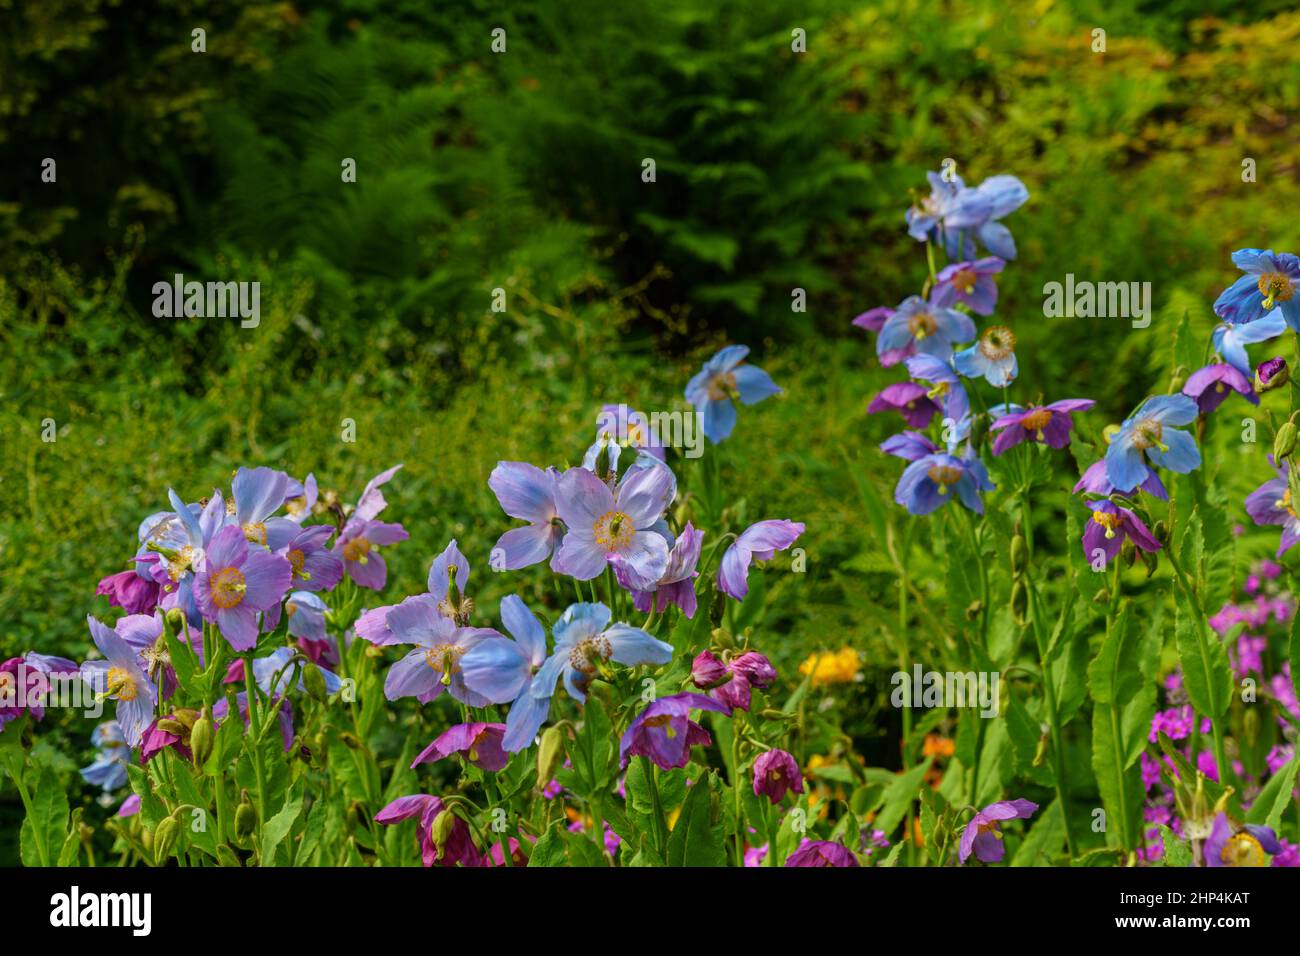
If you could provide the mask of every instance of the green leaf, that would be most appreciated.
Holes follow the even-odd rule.
[[[895,829],[906,816],[913,800],[917,799],[920,789],[934,759],[928,757],[925,761],[905,772],[895,775],[886,789],[883,807],[873,823],[874,828],[878,828],[891,838]]]
[[[303,797],[301,787],[297,785],[280,810],[266,822],[262,832],[261,862],[263,866],[273,866],[277,847],[289,834],[302,809]]]
[[[1160,833],[1164,850],[1162,865],[1172,867],[1187,867],[1192,865],[1192,855],[1189,844],[1176,836],[1170,828],[1163,824],[1159,824],[1158,828]]]
[[[1039,817],[1029,828],[1008,865],[1016,867],[1052,865],[1064,845],[1065,831],[1065,822],[1060,803],[1054,800],[1042,812]]]
[[[540,867],[563,867],[567,865],[567,854],[565,844],[561,834],[563,828],[557,823],[546,830],[534,845],[528,863],[529,868]]]
[[[1222,717],[1230,706],[1233,689],[1232,673],[1225,648],[1216,635],[1207,632],[1203,623],[1198,626],[1195,610],[1187,608],[1180,602],[1177,608],[1175,637],[1189,698],[1198,713],[1216,719]]]
[[[711,795],[714,777],[711,773],[695,783],[688,792],[679,817],[669,837],[666,854],[667,866],[725,866],[726,858],[720,831],[713,823],[711,817]]]
[[[1297,784],[1297,778],[1300,774],[1300,750],[1298,750],[1282,769],[1273,775],[1261,790],[1246,815],[1246,823],[1265,825],[1277,832],[1284,812],[1290,804],[1292,793]]]
[[[79,866],[79,853],[81,846],[79,828],[82,818],[83,808],[79,807],[72,811],[70,819],[69,831],[58,857],[57,865],[61,867]]]

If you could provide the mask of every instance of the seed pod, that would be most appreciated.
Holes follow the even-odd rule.
[[[1289,420],[1278,427],[1273,448],[1275,462],[1280,462],[1290,456],[1295,448],[1297,437],[1297,427]]]
[[[537,762],[537,785],[539,789],[546,787],[553,778],[557,769],[563,762],[565,755],[565,735],[562,729],[552,725],[543,733],[539,748]]]
[[[237,838],[246,839],[253,833],[257,825],[257,814],[246,790],[242,793],[241,802],[236,810],[235,819],[235,833]]]
[[[194,766],[201,769],[213,752],[215,740],[215,736],[212,718],[207,708],[204,713],[195,723],[190,733],[190,744]]]
[[[731,633],[728,629],[720,627],[715,627],[712,631],[711,635],[714,645],[723,649],[732,649],[736,646],[735,641]]]
[[[152,850],[155,864],[161,866],[170,855],[178,840],[180,829],[180,824],[172,815],[161,820],[154,831],[153,846]]]
[[[1147,570],[1147,575],[1148,579],[1153,576],[1158,567],[1158,552],[1148,552],[1143,550],[1139,552],[1141,558]]]

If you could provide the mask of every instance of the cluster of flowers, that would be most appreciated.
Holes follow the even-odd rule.
[[[704,552],[705,532],[687,520],[680,529],[670,526],[670,507],[678,496],[677,478],[647,416],[633,411],[622,434],[602,425],[579,465],[564,470],[500,461],[487,482],[506,514],[526,523],[503,533],[488,559],[494,571],[515,570],[546,562],[557,576],[571,579],[577,597],[548,628],[518,594],[506,595],[498,606],[502,630],[474,624],[470,563],[454,538],[431,563],[425,593],[362,611],[363,591],[380,591],[388,579],[382,550],[409,537],[401,524],[382,521],[385,487],[401,464],[372,478],[353,507],[319,488],[313,475],[300,482],[273,468],[239,468],[229,489],[190,504],[169,490],[170,507],[143,520],[130,568],[102,579],[96,591],[125,612],[112,627],[91,616],[88,629],[99,655],[82,663],[30,654],[5,664],[78,676],[117,713],[92,733],[97,758],[81,771],[86,781],[103,789],[105,806],[126,784],[132,759],[143,765],[168,750],[198,767],[212,754],[212,740],[237,708],[249,736],[277,722],[287,756],[295,749],[294,696],[302,693],[324,703],[344,686],[338,671],[357,638],[373,647],[353,662],[378,659],[389,646],[407,649],[387,670],[382,691],[389,701],[410,697],[425,705],[445,693],[458,702],[463,720],[440,733],[412,762],[411,767],[456,756],[488,775],[505,769],[514,755],[533,746],[556,705],[559,684],[576,705],[583,706],[594,680],[618,681],[613,665],[661,673],[674,659],[674,646],[655,635],[671,630],[671,615],[694,619],[704,592],[713,609],[746,599],[753,565],[790,548],[806,529],[789,519],[760,520]],[[778,676],[767,656],[732,641],[698,651],[690,668],[690,690],[654,698],[619,729],[618,771],[640,756],[666,771],[687,766],[693,746],[711,746],[711,734],[690,716],[702,710],[727,715],[749,710],[752,692],[775,685]],[[373,816],[381,826],[417,817],[424,865],[490,865],[527,859],[516,838],[490,849],[476,843],[469,822],[442,796],[415,794],[395,799]],[[715,446],[737,425],[737,404],[753,404],[780,391],[765,371],[743,362],[748,349],[732,345],[711,358],[685,391]],[[755,756],[747,786],[775,806],[789,793],[803,793],[802,775],[791,753],[772,746]],[[838,844],[807,840],[784,861],[786,866],[859,865],[856,856]],[[119,817],[139,813],[141,796],[131,793],[118,809]],[[647,615],[640,627],[615,618],[619,608]],[[16,706],[0,711],[0,724],[24,712]],[[595,586],[604,574],[603,601]],[[40,706],[25,708],[40,720]]]

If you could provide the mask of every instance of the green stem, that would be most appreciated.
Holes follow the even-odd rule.
[[[665,858],[668,835],[668,830],[657,779],[657,769],[645,755],[638,758],[652,798],[653,816],[652,822],[656,849],[662,858]]]

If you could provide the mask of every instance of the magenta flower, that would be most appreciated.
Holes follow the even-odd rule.
[[[432,829],[434,821],[445,808],[443,801],[437,797],[422,794],[399,797],[374,816],[375,822],[385,825],[392,825],[415,817],[419,817],[419,839],[424,867],[440,866],[449,867],[459,863],[466,866],[476,867],[484,865],[483,857],[473,843],[468,824],[461,818],[457,816],[442,847],[434,845]]]
[[[619,584],[631,592],[635,608],[642,613],[663,613],[671,606],[676,605],[688,619],[693,618],[697,605],[694,582],[699,573],[696,569],[701,552],[704,532],[696,530],[689,520],[669,551],[667,566],[653,589],[635,588],[623,562],[616,564],[615,569]]]
[[[208,548],[205,569],[197,575],[194,587],[195,596],[200,612],[206,620],[217,625],[225,639],[238,651],[251,650],[256,643],[259,632],[258,614],[276,607],[289,589],[292,579],[292,567],[287,559],[258,547],[251,548],[242,529],[233,525],[223,529],[214,536]]]
[[[111,606],[121,607],[129,614],[144,614],[152,611],[158,604],[160,588],[158,583],[143,576],[135,570],[127,570],[106,577],[100,580],[96,588],[96,595],[107,595]]]
[[[1068,446],[1070,432],[1073,426],[1072,413],[1088,410],[1096,403],[1092,400],[1072,399],[1057,401],[1044,406],[1034,406],[1000,417],[990,425],[990,431],[1000,432],[994,440],[992,450],[995,455],[1001,455],[1010,448],[1025,441],[1039,442],[1058,449]]]
[[[1290,374],[1286,359],[1278,355],[1262,362],[1255,368],[1254,387],[1257,392],[1272,390],[1286,384],[1290,379]]]
[[[914,382],[901,382],[887,386],[871,400],[867,409],[868,413],[895,411],[900,413],[908,425],[914,428],[925,428],[936,414],[940,411],[938,404],[931,399],[927,389],[923,386]]]
[[[492,723],[461,723],[453,726],[439,736],[415,758],[411,765],[412,769],[422,763],[440,760],[453,754],[461,754],[468,762],[485,771],[494,772],[501,770],[506,766],[509,756],[501,747],[506,728],[504,724]]]
[[[645,756],[662,769],[667,770],[683,767],[688,763],[692,746],[709,746],[712,742],[711,736],[703,727],[689,719],[691,709],[728,713],[725,706],[703,695],[686,692],[660,698],[647,706],[625,731],[620,743],[620,765],[625,768],[631,756]]]
[[[192,758],[191,752],[181,736],[160,728],[156,719],[144,733],[140,746],[140,764],[144,765],[157,754],[168,747],[172,748],[175,752],[188,761]],[[174,715],[168,715],[166,719],[175,720]]]
[[[44,716],[44,705],[49,689],[49,675],[73,675],[78,673],[80,667],[71,660],[28,652],[24,657],[13,657],[0,664],[0,729],[26,712],[30,712],[35,720],[42,720]]]
[[[770,519],[755,523],[739,535],[735,542],[728,547],[721,561],[717,577],[719,591],[741,601],[748,593],[747,577],[752,560],[767,561],[772,559],[776,551],[788,549],[805,530],[805,524],[787,519]]]
[[[962,863],[966,862],[972,853],[983,863],[994,863],[1002,860],[1005,853],[1000,826],[1001,821],[1013,819],[1029,819],[1039,806],[1025,799],[995,802],[976,813],[965,829],[960,841],[959,858]]]
[[[811,868],[847,868],[860,866],[856,856],[841,844],[833,842],[805,840],[798,849],[786,859],[784,867]]]
[[[492,552],[491,567],[495,570],[518,570],[552,557],[552,570],[556,570],[553,555],[565,532],[555,504],[556,484],[559,474],[553,467],[543,470],[529,463],[500,461],[489,476],[488,483],[504,512],[509,516],[529,522],[527,526],[506,531],[498,540]]]
[[[773,805],[779,804],[787,792],[802,794],[804,790],[801,772],[792,755],[781,749],[772,749],[760,755],[755,761],[753,769],[753,790],[756,796],[766,796]]]
[[[931,300],[937,306],[950,307],[959,302],[966,304],[974,313],[986,316],[993,312],[998,298],[998,290],[993,276],[1001,272],[1005,265],[1005,261],[997,257],[987,257],[977,260],[952,263],[937,273],[935,287],[931,294]]]
[[[554,562],[556,569],[579,580],[589,580],[598,576],[610,562],[621,565],[628,583],[636,589],[652,590],[667,569],[669,557],[668,543],[659,531],[652,530],[676,495],[676,480],[667,466],[655,465],[630,469],[613,491],[593,473],[583,468],[571,468],[558,479],[556,491],[556,507],[567,528]]]
[[[765,689],[776,681],[777,674],[775,669],[764,655],[754,651],[748,651],[726,662],[720,661],[708,649],[698,655],[692,665],[692,679],[696,686],[709,692],[709,696],[733,710],[739,709],[748,711],[751,703],[751,688]]]
[[[1088,502],[1088,507],[1093,511],[1092,518],[1082,533],[1082,546],[1085,557],[1091,561],[1098,550],[1102,552],[1107,566],[1118,555],[1126,537],[1143,551],[1152,552],[1160,550],[1161,546],[1138,516],[1131,510],[1119,507],[1108,500]]]
[[[1222,363],[1206,366],[1192,373],[1182,388],[1182,393],[1195,400],[1200,414],[1205,415],[1211,413],[1219,407],[1231,391],[1236,391],[1253,404],[1258,405],[1259,399],[1246,376],[1230,364]]]

